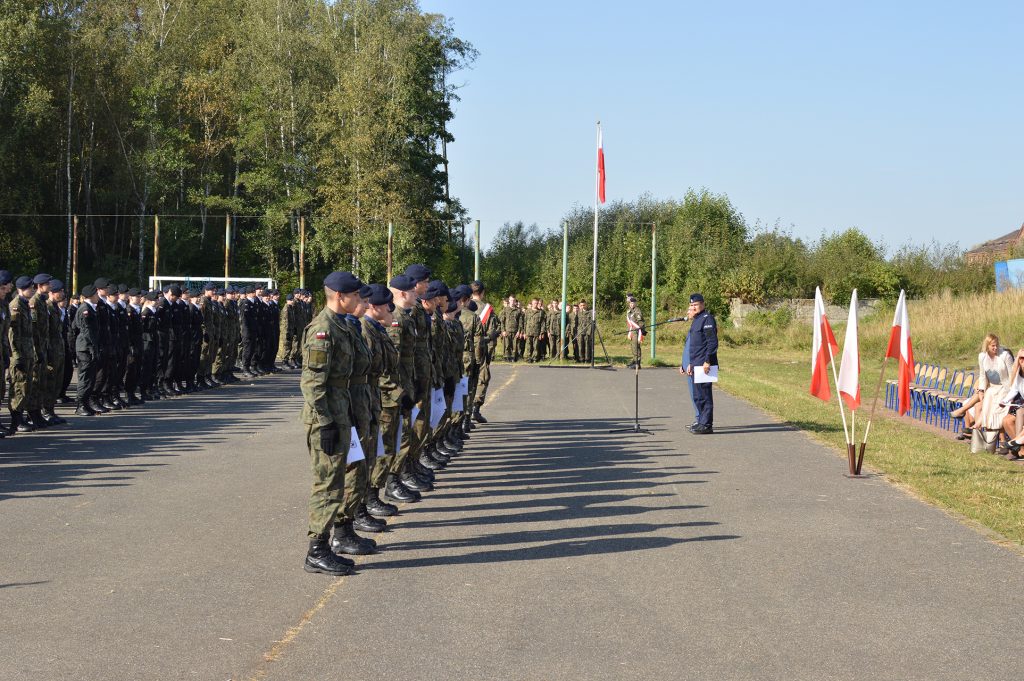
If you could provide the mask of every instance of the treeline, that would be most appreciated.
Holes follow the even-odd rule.
[[[72,215],[79,214],[80,269],[84,275],[100,272],[127,281],[142,280],[152,266],[153,214],[161,215],[161,272],[211,275],[223,271],[225,214],[235,215],[233,275],[268,274],[291,283],[297,270],[299,215],[308,217],[307,272],[349,266],[363,277],[384,277],[388,220],[396,222],[395,261],[424,260],[453,276],[466,255],[460,238],[464,209],[449,192],[445,148],[453,139],[447,129],[456,93],[449,75],[475,58],[473,47],[455,35],[446,17],[422,12],[414,0],[0,0],[0,197],[0,247],[4,267],[26,273],[44,269],[56,275],[68,268]]]
[[[632,292],[641,298],[643,309],[650,309],[652,224],[657,232],[658,305],[663,311],[682,312],[692,291],[702,291],[712,311],[726,316],[731,297],[758,304],[772,298],[811,298],[817,285],[833,303],[847,303],[854,287],[861,298],[895,299],[902,287],[912,299],[947,290],[958,293],[992,290],[995,278],[991,266],[970,266],[956,246],[906,244],[891,252],[856,228],[824,235],[812,242],[797,238],[779,227],[749,226],[725,194],[690,190],[681,201],[642,198],[637,201],[613,203],[601,209],[599,236],[598,305],[604,310],[624,308],[624,292]],[[484,275],[502,292],[547,298],[561,296],[563,232],[545,231],[519,223],[504,224],[483,260]],[[569,230],[568,291],[571,300],[590,299],[593,249],[593,209],[577,208],[563,218]]]

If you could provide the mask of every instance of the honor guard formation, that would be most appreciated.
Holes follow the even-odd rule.
[[[499,336],[502,340],[504,361],[519,362],[525,358],[528,363],[534,363],[558,356],[569,360],[571,348],[572,359],[578,363],[590,363],[593,355],[593,334],[592,317],[584,300],[575,305],[569,305],[566,310],[566,339],[564,347],[560,348],[562,309],[566,306],[558,300],[551,300],[546,307],[540,298],[533,298],[525,311],[516,296],[508,296],[499,317],[500,331]]]
[[[53,411],[56,405],[71,404],[68,392],[74,370],[77,374],[75,415],[93,416],[239,381],[238,372],[248,378],[278,371],[276,360],[293,369],[301,360],[300,335],[313,316],[312,295],[306,290],[289,294],[283,311],[279,306],[279,291],[257,287],[206,285],[201,292],[172,284],[159,291],[140,290],[102,278],[82,288],[80,297],[68,295],[64,283],[44,273],[14,279],[9,271],[0,270],[0,353],[6,377],[0,380],[0,400],[10,379],[10,426],[0,429],[0,438],[67,423]]]
[[[490,379],[491,350],[500,333],[499,323],[486,299],[484,285],[479,281],[450,288],[442,281],[431,279],[431,270],[416,263],[385,284],[364,284],[350,272],[333,272],[324,279],[325,308],[305,327],[301,338],[303,417],[313,477],[309,508],[308,549],[304,565],[305,571],[338,575],[351,574],[355,562],[344,556],[374,553],[376,542],[355,532],[383,532],[387,518],[398,514],[398,506],[388,502],[412,503],[431,490],[435,477],[462,449],[475,423],[487,423],[480,412]]]

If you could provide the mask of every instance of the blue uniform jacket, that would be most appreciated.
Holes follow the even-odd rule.
[[[688,332],[685,340],[681,362],[680,368],[685,371],[688,365],[690,365],[689,357],[690,355],[690,337]]]
[[[718,365],[717,351],[718,347],[717,326],[715,318],[705,309],[693,318],[688,336],[690,363],[695,366],[707,363],[711,365]]]

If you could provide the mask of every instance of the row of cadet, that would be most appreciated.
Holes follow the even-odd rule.
[[[525,360],[530,364],[558,356],[561,336],[561,312],[564,306],[559,300],[553,299],[546,306],[540,298],[533,298],[525,308],[515,296],[509,296],[504,302],[503,308],[498,318],[503,346],[503,358],[510,363]],[[586,302],[581,300],[577,305],[569,304],[566,310],[565,342],[561,349],[561,357],[568,360],[571,355],[574,362],[589,363],[593,356],[593,318]]]
[[[300,360],[299,339],[303,328],[313,316],[312,295],[301,289],[289,294],[283,314],[278,305],[279,291],[258,287],[223,287],[208,283],[201,291],[170,285],[159,291],[140,290],[102,278],[82,288],[81,296],[68,295],[64,283],[46,274],[13,278],[9,271],[0,270],[0,366],[11,386],[9,405],[11,424],[0,428],[0,437],[66,423],[55,411],[56,405],[72,403],[68,393],[73,373],[77,373],[75,396],[76,415],[91,416],[238,381],[237,370],[248,378],[277,371],[275,357],[291,368]],[[0,380],[0,401],[8,381]]]
[[[436,473],[460,453],[475,423],[487,423],[481,412],[490,379],[489,367],[500,327],[480,281],[449,288],[441,280],[432,280],[428,267],[416,263],[386,284],[366,285],[349,272],[334,272],[324,279],[325,309],[304,329],[301,387],[304,403],[302,418],[314,478],[309,507],[308,548],[303,569],[337,576],[351,573],[355,563],[344,554],[359,555],[375,552],[377,542],[355,532],[383,532],[389,517],[398,513],[398,506],[388,502],[413,503],[432,488]]]

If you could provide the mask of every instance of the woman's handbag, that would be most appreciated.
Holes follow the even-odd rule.
[[[980,453],[984,451],[990,453],[994,453],[997,445],[999,430],[994,430],[983,428],[978,425],[974,426],[972,435],[971,444],[971,453]]]

